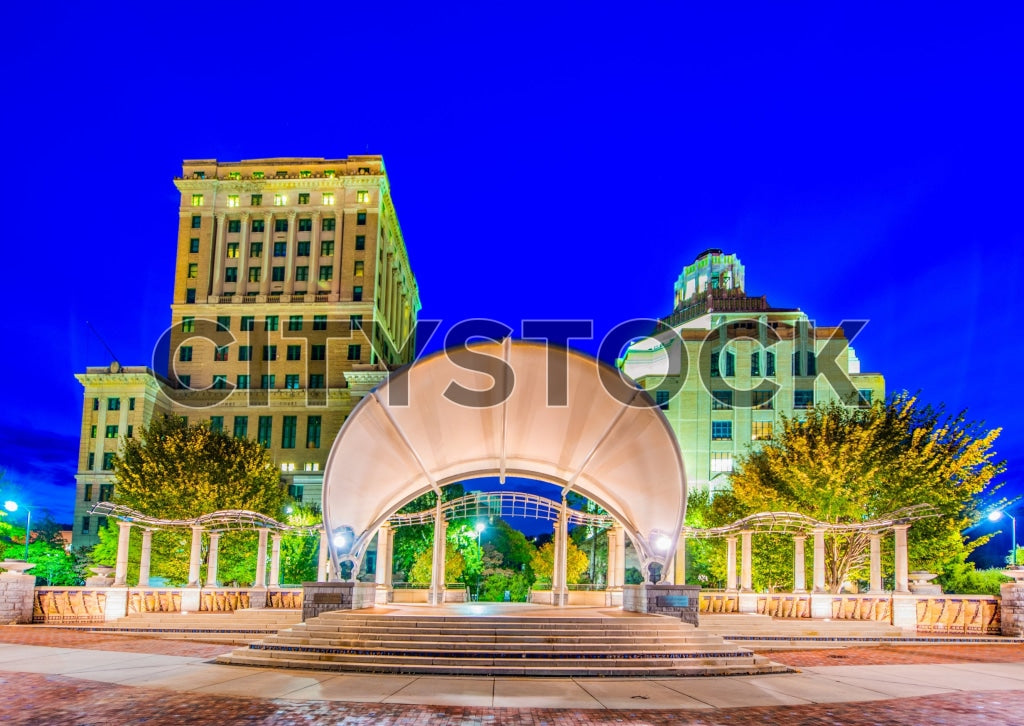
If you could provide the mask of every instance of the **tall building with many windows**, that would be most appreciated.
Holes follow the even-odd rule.
[[[745,269],[737,256],[715,249],[706,251],[685,268],[675,284],[675,308],[670,315],[660,320],[652,336],[632,344],[619,362],[624,371],[652,394],[669,419],[680,444],[691,490],[726,488],[737,457],[758,442],[771,437],[782,415],[795,416],[819,403],[833,401],[861,407],[886,395],[882,374],[860,372],[860,364],[848,340],[861,325],[857,322],[835,327],[818,326],[798,309],[775,308],[762,296],[749,296],[745,291]]]
[[[92,505],[113,495],[112,463],[124,437],[130,438],[156,414],[176,415],[264,443],[271,451],[293,498],[319,504],[323,469],[331,442],[353,406],[392,369],[413,360],[419,298],[382,158],[368,155],[342,159],[282,158],[227,162],[187,159],[175,184],[181,194],[171,324],[165,336],[170,350],[166,377],[142,367],[91,367],[77,377],[86,388],[77,479],[74,545],[94,544],[100,524],[87,513]]]

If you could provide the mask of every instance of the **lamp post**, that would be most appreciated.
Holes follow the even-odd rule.
[[[486,524],[483,522],[478,522],[475,526],[475,531],[478,548],[481,560],[481,571],[478,573],[477,578],[475,600],[479,601],[479,593],[482,575],[483,563],[483,555],[481,541],[482,533],[486,528]]]
[[[24,550],[24,560],[28,562],[29,542],[31,534],[31,510],[25,506],[26,516],[25,545]],[[4,507],[7,511],[12,513],[18,510],[19,506],[16,502],[10,500],[5,502]]]
[[[1017,568],[1017,555],[1016,532],[1015,526],[1016,522],[1015,517],[1002,510],[995,510],[988,515],[988,519],[993,522],[995,522],[1005,516],[1011,519],[1012,541],[1011,559],[1013,568]]]

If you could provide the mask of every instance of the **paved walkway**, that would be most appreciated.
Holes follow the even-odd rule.
[[[22,627],[0,627],[0,715],[4,723],[123,724],[158,719],[164,723],[296,723],[322,719],[334,723],[434,724],[747,723],[938,723],[1020,724],[1024,713],[1024,645],[892,647],[890,657],[900,662],[888,665],[861,665],[881,658],[887,649],[853,649],[777,654],[776,659],[801,667],[800,673],[750,677],[625,679],[495,678],[337,674],[318,671],[272,670],[212,664],[208,659],[224,645],[173,642]],[[197,649],[183,654],[182,645]]]

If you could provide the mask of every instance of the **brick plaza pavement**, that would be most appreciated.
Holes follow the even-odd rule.
[[[126,724],[149,723],[288,724],[297,723],[457,725],[511,724],[516,725],[584,726],[590,724],[815,724],[860,723],[889,724],[1019,724],[1024,722],[1024,674],[1020,679],[1021,688],[1004,689],[1005,677],[989,676],[985,669],[1024,666],[1024,645],[939,645],[794,651],[771,654],[772,658],[819,675],[860,668],[859,672],[882,673],[888,665],[912,674],[917,666],[923,669],[962,665],[970,671],[954,670],[951,678],[978,677],[977,683],[962,683],[963,690],[944,691],[901,698],[824,703],[805,693],[803,702],[773,703],[768,690],[763,701],[741,707],[723,707],[701,702],[684,709],[644,708],[645,695],[635,696],[638,708],[503,708],[462,705],[449,706],[272,697],[256,688],[242,696],[171,687],[135,686],[89,679],[96,675],[82,672],[81,677],[51,672],[19,672],[17,660],[0,661],[0,724]],[[53,648],[98,651],[96,657],[143,658],[147,654],[206,660],[231,648],[222,644],[188,642],[79,632],[38,627],[0,627],[0,648],[22,646],[33,652],[67,653]],[[728,693],[732,684],[751,679],[718,678],[714,682]],[[605,679],[578,679],[584,688],[601,687]],[[542,692],[546,681],[538,680],[537,691]],[[676,679],[684,690],[689,679]]]

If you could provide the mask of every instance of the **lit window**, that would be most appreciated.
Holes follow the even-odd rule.
[[[308,170],[300,170],[299,174],[300,178],[308,178],[311,176],[311,172]]]
[[[325,205],[335,205],[335,197],[334,193],[329,192],[325,192],[322,196],[322,203]]]
[[[329,265],[319,268],[319,281],[329,281],[333,279],[333,267]]]
[[[192,346],[181,346],[179,349],[179,360],[185,362],[192,361],[193,357],[193,350]]]
[[[190,240],[189,249],[190,253],[199,253],[200,242],[198,238],[191,238]]]
[[[194,332],[194,317],[190,316],[186,316],[182,318],[181,327],[181,332],[189,333]]]
[[[308,281],[308,266],[299,266],[295,268],[295,281]]]
[[[360,260],[354,262],[354,269],[353,273],[355,277],[362,277],[364,274],[364,262]]]
[[[712,410],[722,410],[731,409],[733,405],[733,392],[730,390],[714,390],[712,393]]]
[[[193,194],[191,198],[191,205],[194,207],[203,206],[203,194]]]
[[[261,171],[254,171],[252,175],[253,180],[254,179],[264,179],[265,177],[265,172]]]
[[[769,421],[753,421],[752,425],[751,440],[763,440],[770,439],[773,434],[773,422]]]
[[[229,175],[229,179],[234,180],[240,180],[241,176],[241,172],[230,172]]]
[[[227,206],[230,208],[235,208],[240,206],[240,200],[239,195],[229,195],[228,197]]]
[[[299,378],[300,378],[298,374],[287,374],[285,377],[285,388],[291,390],[295,390],[300,388],[299,382]]]
[[[118,437],[118,425],[107,425],[105,432],[105,438],[110,439],[114,439]]]
[[[282,194],[275,194],[273,202],[274,206],[284,206],[286,203],[286,196]]]
[[[227,243],[227,258],[237,258],[239,255],[239,242]]]
[[[712,421],[712,440],[732,440],[732,421]]]
[[[728,473],[733,471],[733,456],[731,453],[719,452],[711,452],[710,469],[712,473]]]
[[[251,206],[262,206],[262,194],[252,194],[250,198],[250,202]]]
[[[337,175],[336,174],[335,170],[331,169],[329,169],[324,171],[324,176],[327,178],[333,178]]]
[[[248,274],[248,278],[249,282],[260,282],[261,276],[261,269],[257,267],[249,268]]]
[[[357,191],[357,203],[369,203],[369,192],[361,190],[362,191]]]
[[[198,277],[198,263],[189,263],[187,269],[187,278],[194,279]]]
[[[252,242],[250,245],[250,257],[260,257],[262,254],[263,244],[260,242]]]
[[[332,256],[334,252],[334,242],[329,240],[321,241],[320,250],[320,256]]]
[[[336,219],[333,217],[325,217],[322,221],[321,227],[322,231],[334,231],[336,228]]]
[[[305,205],[309,204],[310,198],[310,193],[298,193],[298,205]]]
[[[281,471],[286,472],[290,472],[295,470],[295,464],[290,462],[291,463],[281,463]],[[293,446],[289,448],[295,448]],[[291,488],[288,489],[291,491]]]

